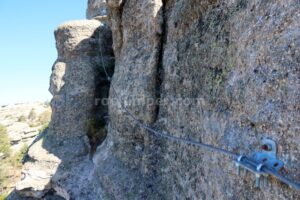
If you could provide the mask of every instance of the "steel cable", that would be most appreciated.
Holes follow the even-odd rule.
[[[179,137],[174,136],[169,133],[158,131],[151,127],[143,123],[128,110],[124,105],[122,100],[119,96],[111,81],[111,78],[108,73],[103,59],[103,55],[101,47],[100,46],[100,51],[102,67],[107,78],[111,83],[110,87],[115,95],[122,108],[128,116],[134,120],[137,125],[151,133],[155,135],[157,135],[163,138],[169,139],[179,143],[183,142],[184,143],[192,145],[199,147],[204,148],[211,151],[218,152],[233,158],[235,162],[240,155],[222,148],[218,147],[208,144]],[[297,183],[281,175],[277,172],[265,166],[263,166],[261,170],[266,173],[275,177],[297,190],[300,191],[300,185]],[[254,166],[258,165],[259,164],[254,162],[246,156],[242,159],[250,163]]]

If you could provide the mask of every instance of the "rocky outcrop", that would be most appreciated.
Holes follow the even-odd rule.
[[[10,148],[14,154],[25,146],[29,146],[32,143],[43,128],[49,121],[51,115],[51,111],[49,106],[44,103],[40,102],[35,102],[31,103],[22,103],[11,105],[4,106],[0,108],[0,119],[1,125],[5,126],[10,140]],[[29,119],[30,113],[34,113],[34,117],[31,119]]]
[[[96,20],[83,20],[81,21],[75,21],[66,23],[60,26],[55,32],[58,54],[58,58],[53,67],[49,89],[53,96],[51,104],[53,111],[52,119],[49,127],[53,132],[61,137],[68,136],[77,137],[86,136],[87,122],[92,116],[92,112],[95,103],[94,92],[96,88],[95,84],[96,76],[95,77],[96,68],[99,67],[100,61],[98,50],[98,45],[100,30],[97,28],[102,24]]]
[[[28,154],[28,159],[23,168],[23,178],[16,188],[19,195],[26,197],[42,198],[51,190],[60,196],[66,199],[72,199],[82,197],[82,199],[94,199],[95,193],[91,192],[91,185],[87,184],[91,178],[93,167],[88,155],[96,145],[102,142],[106,135],[105,126],[100,130],[93,124],[104,121],[103,116],[107,114],[107,109],[96,101],[108,95],[109,83],[104,75],[104,69],[100,66],[104,63],[110,73],[112,65],[111,34],[106,24],[96,20],[82,20],[69,22],[60,25],[55,32],[58,54],[58,58],[53,67],[50,83],[50,91],[53,96],[51,103],[53,113],[51,122],[48,129],[40,140],[32,145]],[[100,48],[104,49],[100,55]],[[102,55],[103,59],[99,56]]]
[[[107,0],[110,32],[105,24],[93,20],[68,23],[60,27],[56,32],[59,57],[53,69],[52,80],[50,89],[53,95],[52,107],[54,113],[50,127],[44,138],[35,144],[29,152],[30,161],[25,164],[25,178],[22,182],[26,187],[19,186],[19,194],[41,198],[47,191],[53,190],[64,199],[300,199],[299,193],[274,179],[270,179],[269,188],[255,188],[250,174],[240,177],[236,175],[232,160],[222,155],[182,143],[177,143],[150,134],[139,126],[125,110],[124,106],[143,123],[177,136],[214,145],[234,152],[248,155],[259,147],[260,137],[269,137],[278,142],[278,156],[284,161],[289,172],[287,176],[299,181],[299,121],[300,117],[299,102],[299,50],[300,6],[297,0],[280,1],[272,0],[268,2],[235,0],[229,1],[209,0],[205,1],[187,0]],[[103,1],[89,1],[88,18],[101,14]],[[106,81],[104,72],[96,70],[102,64],[101,57],[111,76],[114,64],[115,70],[111,84]],[[108,108],[102,105],[96,106],[92,103],[94,98],[105,99],[110,87],[110,99]],[[44,166],[48,156],[53,167],[45,172],[31,173],[29,169],[39,172],[39,166]],[[31,182],[38,180],[39,186],[34,187],[25,184],[28,177],[32,178]],[[44,156],[34,154],[33,148],[41,148]],[[107,138],[104,118],[109,115]],[[111,58],[112,54],[110,44],[114,47],[115,63]],[[88,153],[93,157],[93,161],[89,160]],[[112,33],[113,45],[109,38]]]
[[[46,150],[43,146],[43,138],[37,142],[30,148],[28,152],[28,157],[32,160],[25,164],[22,170],[22,181],[16,185],[16,189],[22,196],[26,197],[41,198],[52,188],[51,183],[51,179],[57,170],[59,165],[62,161],[58,157]]]

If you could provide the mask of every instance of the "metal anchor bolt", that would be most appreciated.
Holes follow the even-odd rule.
[[[264,176],[263,183],[264,187],[268,187],[268,177],[266,176]]]
[[[237,173],[239,177],[240,175],[240,166],[239,162],[241,162],[241,161],[244,157],[244,155],[240,155],[237,159],[236,165],[237,169]]]
[[[235,165],[237,169],[237,175],[240,176],[240,168],[241,168],[239,164],[237,162]]]
[[[260,179],[261,175],[257,173],[255,175],[255,185],[256,187],[260,187]],[[261,170],[264,164],[262,163],[260,164],[256,167],[256,170],[257,172],[261,172]]]
[[[258,187],[259,189],[260,185],[260,179],[261,175],[259,174],[255,174],[255,187]]]

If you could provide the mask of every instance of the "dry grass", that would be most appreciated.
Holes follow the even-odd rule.
[[[1,193],[0,200],[7,198],[6,197],[5,193],[6,194],[10,192],[14,186],[15,182],[19,180],[21,174],[21,170],[23,159],[28,150],[28,146],[24,145],[17,153],[13,154],[11,153],[10,148],[10,142],[6,132],[6,128],[4,126],[0,125],[0,152],[4,154],[4,156],[1,161],[0,166],[0,195]]]

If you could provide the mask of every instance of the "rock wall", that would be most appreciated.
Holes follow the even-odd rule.
[[[175,135],[211,144],[239,153],[249,154],[259,148],[259,141],[262,136],[278,141],[278,157],[284,161],[289,172],[288,176],[299,181],[299,121],[300,117],[299,102],[300,89],[299,74],[299,1],[291,0],[283,2],[274,0],[269,2],[236,0],[228,1],[209,0],[200,2],[195,0],[161,1],[132,0],[120,1],[108,0],[108,6],[116,59],[115,72],[112,83],[130,111],[142,121],[159,129],[168,131]],[[184,199],[300,199],[299,193],[271,178],[270,187],[259,189],[255,188],[253,176],[249,175],[238,177],[232,162],[229,158],[191,146],[176,143],[152,136],[139,128],[114,99],[115,95],[111,88],[110,120],[108,138],[98,149],[97,154],[94,158],[104,199]],[[148,103],[160,98],[160,105]]]
[[[145,123],[151,123],[155,121],[157,114],[157,108],[156,104],[148,105],[147,100],[156,100],[158,88],[158,66],[160,63],[160,54],[161,47],[160,43],[162,34],[162,1],[129,1],[124,4],[114,1],[108,1],[110,24],[112,28],[114,52],[116,56],[115,71],[112,82],[114,89],[110,89],[110,97],[109,114],[110,118],[109,133],[104,145],[100,146],[94,160],[96,171],[99,178],[100,184],[103,188],[102,193],[104,199],[111,199],[134,198],[143,199],[150,195],[154,198],[155,194],[150,190],[146,190],[152,182],[152,177],[147,173],[149,160],[148,155],[145,151],[151,145],[148,136],[146,132],[138,128],[121,107],[118,98],[125,100],[124,104],[137,116]],[[125,181],[116,181],[118,178]],[[118,96],[114,93],[117,92]]]
[[[31,147],[28,153],[28,158],[23,168],[23,178],[18,184],[16,188],[17,193],[23,197],[44,198],[52,198],[56,199],[62,197],[65,199],[95,199],[97,195],[92,180],[93,164],[90,159],[96,148],[106,138],[105,119],[107,115],[107,105],[100,104],[101,100],[108,96],[109,86],[109,82],[106,78],[102,65],[104,64],[110,74],[113,69],[114,61],[113,57],[111,33],[104,19],[104,21],[92,20],[85,20],[68,22],[59,26],[55,32],[56,44],[58,53],[58,57],[52,69],[52,74],[50,80],[50,91],[53,96],[51,103],[53,113],[51,122],[48,128]]]
[[[239,153],[249,154],[255,150],[259,150],[259,141],[261,137],[270,137],[279,144],[278,156],[286,162],[286,166],[290,172],[289,176],[299,181],[299,125],[300,114],[299,105],[299,59],[296,52],[299,52],[299,30],[300,26],[299,1],[271,1],[267,2],[257,1],[204,1],[200,3],[192,0],[186,1],[166,1],[165,15],[167,27],[164,47],[163,66],[164,73],[162,88],[162,101],[170,102],[175,97],[191,100],[187,102],[181,101],[177,104],[165,104],[160,107],[159,120],[164,119],[160,124],[162,128],[170,131],[178,136],[188,137],[224,148]],[[201,149],[168,143],[164,159],[167,165],[161,166],[163,171],[168,173],[162,174],[163,185],[168,186],[169,193],[167,198],[179,198],[184,197],[196,199],[298,199],[300,194],[273,180],[268,188],[256,189],[254,185],[253,176],[237,176],[230,160],[214,153],[203,151]]]
[[[91,19],[95,17],[104,16],[108,15],[107,14],[106,4],[106,0],[88,0],[88,7],[86,13],[87,19]]]
[[[213,0],[200,1],[194,0],[107,0],[108,23],[111,29],[111,33],[104,22],[88,21],[68,23],[60,27],[56,32],[59,57],[53,69],[50,90],[54,96],[52,101],[53,115],[50,127],[43,138],[29,150],[29,159],[24,168],[25,178],[17,190],[24,196],[42,197],[52,192],[66,199],[300,199],[300,194],[272,177],[267,188],[255,188],[253,175],[249,174],[237,176],[232,160],[222,155],[182,143],[177,143],[155,136],[140,128],[122,107],[121,103],[142,122],[163,131],[167,131],[178,137],[182,137],[211,144],[234,152],[248,155],[259,148],[260,137],[269,137],[278,142],[278,157],[284,161],[289,172],[287,176],[299,182],[299,155],[300,83],[299,79],[300,19],[300,5],[298,0],[277,1]],[[87,17],[105,20],[101,16],[105,8],[102,0],[89,1]],[[114,74],[111,83],[107,82],[104,72],[96,70],[102,64],[101,57],[112,75],[115,66]],[[108,108],[102,105],[95,106],[92,99],[105,98],[110,87]],[[111,45],[114,51],[115,63],[112,58]],[[102,119],[109,114],[109,122]],[[43,182],[34,187],[37,180]],[[113,43],[109,40],[112,34]],[[89,160],[88,152],[93,159]]]

